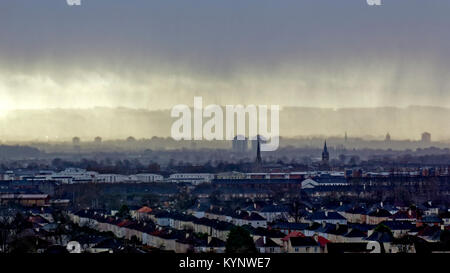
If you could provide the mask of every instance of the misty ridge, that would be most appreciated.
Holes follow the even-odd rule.
[[[91,142],[98,135],[105,140],[122,139],[132,136],[137,139],[157,137],[168,137],[173,123],[177,118],[170,117],[170,110],[157,110],[157,111],[119,107],[115,108],[96,107],[88,109],[53,109],[31,110],[13,110],[0,117],[0,137],[2,141],[14,142],[27,141],[69,141],[75,136],[81,137],[81,141]],[[393,140],[419,140],[421,133],[426,131],[431,133],[433,141],[450,141],[450,130],[449,123],[450,109],[442,107],[422,106],[410,106],[405,108],[389,107],[365,108],[343,108],[339,109],[306,107],[285,107],[280,109],[280,133],[282,137],[327,136],[342,136],[346,133],[352,137],[361,137],[382,140],[388,131]]]

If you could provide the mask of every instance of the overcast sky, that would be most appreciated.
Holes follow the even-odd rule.
[[[359,107],[429,105],[450,107],[450,0],[383,0],[382,7],[369,7],[364,0],[82,0],[81,7],[68,7],[65,0],[0,0],[0,112],[16,109],[59,107],[64,108],[86,108],[98,106],[167,109],[178,103],[192,104],[194,95],[204,96],[204,103],[233,104],[279,104],[283,106],[339,107]]]

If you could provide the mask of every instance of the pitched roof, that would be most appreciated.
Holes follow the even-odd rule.
[[[351,230],[346,234],[343,236],[350,238],[363,238],[367,236],[367,233],[358,229],[354,228]]]
[[[298,232],[294,231],[295,232],[291,232],[282,239],[284,241],[289,241],[290,238],[295,237],[305,237],[305,236],[302,232]]]
[[[137,210],[137,212],[142,213],[147,213],[152,212],[152,209],[146,206],[145,206],[141,207],[141,208]]]
[[[392,219],[416,219],[417,217],[417,215],[415,211],[414,210],[404,211],[406,210],[401,210],[389,217]]]
[[[385,209],[379,208],[377,208],[377,209],[370,212],[369,213],[368,215],[374,217],[390,217],[391,215],[391,213]]]
[[[307,223],[300,223],[282,222],[277,222],[277,223],[272,225],[271,227],[274,229],[279,229],[298,230],[302,230],[307,229],[308,226],[309,228],[309,224]]]
[[[383,221],[382,223],[390,229],[393,230],[410,230],[414,228],[415,226],[414,224],[409,221]]]
[[[323,211],[317,211],[319,212],[314,212],[313,214],[309,216],[309,219],[314,221],[315,220],[345,220],[347,219],[337,212],[331,211],[327,212]]]
[[[267,205],[269,206],[264,206],[260,211],[260,212],[265,213],[269,213],[284,212],[288,212],[289,210],[286,206],[278,205]]]
[[[266,219],[257,213],[252,212],[246,219],[246,220],[253,221],[262,221],[266,220]]]
[[[331,242],[332,241],[330,241],[327,239],[321,236],[318,236],[318,240],[317,238],[319,244],[320,244],[321,247],[325,247],[325,245],[326,245]]]
[[[264,237],[261,237],[255,241],[255,246],[258,247],[282,247],[276,243],[271,239],[266,237],[265,240],[265,244],[264,241]]]
[[[392,234],[391,234],[387,232],[382,232],[374,231],[370,236],[365,239],[366,240],[370,241],[385,242],[392,242],[393,238]]]
[[[318,246],[318,243],[311,237],[290,237],[289,239],[292,246],[293,247],[297,247],[314,246]]]
[[[353,207],[347,210],[346,209],[346,213],[355,214],[363,214],[367,213],[367,210],[364,208],[360,206],[355,206],[357,207]]]
[[[423,223],[440,223],[442,222],[441,218],[437,217],[439,216],[433,215],[426,215],[428,216],[423,216],[421,220],[419,220]]]

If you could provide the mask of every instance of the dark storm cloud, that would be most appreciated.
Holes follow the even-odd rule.
[[[81,7],[68,7],[64,0],[14,1],[0,0],[0,98],[8,102],[8,108],[91,106],[120,106],[154,108],[169,108],[177,97],[187,104],[195,93],[217,103],[279,103],[283,105],[320,106],[334,107],[424,104],[429,105],[450,106],[449,82],[450,40],[448,33],[450,1],[396,0],[383,0],[383,7],[369,7],[364,0],[169,0],[82,0]],[[161,96],[158,102],[152,101],[153,96]],[[33,98],[32,103],[26,102],[26,98]]]

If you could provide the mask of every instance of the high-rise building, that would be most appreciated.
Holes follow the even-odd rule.
[[[385,141],[387,142],[391,141],[391,137],[389,133],[387,133],[385,137]]]
[[[79,137],[73,137],[72,141],[73,145],[79,145],[81,141]]]
[[[431,141],[431,134],[427,132],[423,132],[425,133],[422,133],[421,140],[422,142],[426,143],[430,143]]]
[[[242,136],[235,136],[233,140],[232,141],[232,150],[235,152],[243,153],[247,151],[248,149],[248,140],[246,137]]]
[[[98,136],[94,138],[94,143],[99,144],[102,142],[102,138],[99,136]]]

